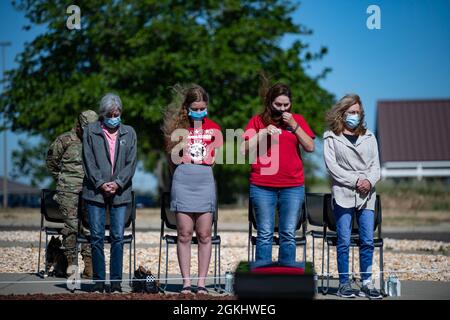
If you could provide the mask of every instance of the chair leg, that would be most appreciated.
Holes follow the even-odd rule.
[[[42,239],[42,227],[41,225],[39,239],[39,244],[38,259],[37,270],[37,274],[40,275],[40,261],[41,255]]]
[[[217,244],[215,245],[215,249],[214,252],[215,250],[214,263],[214,290],[218,292],[216,283],[217,277]]]
[[[381,245],[380,250],[380,278],[381,284],[380,282],[381,290],[382,295],[387,296],[386,291],[384,280],[384,265],[383,252],[383,248]]]
[[[47,256],[48,240],[48,235],[46,231],[45,239],[46,237],[45,250],[45,255],[44,259],[45,263],[45,267],[44,276],[48,276],[48,271]]]
[[[162,236],[160,236],[159,252],[158,267],[158,281],[160,281],[159,278],[160,280],[161,262],[162,246]]]
[[[312,237],[312,267],[313,271],[314,279],[317,279],[315,282],[315,286],[317,287],[315,289],[317,294],[318,290],[318,279],[317,274],[315,266],[315,240],[313,235]],[[306,264],[306,261],[305,262]]]
[[[129,247],[129,284],[131,288],[132,284],[132,268],[131,270],[132,262],[131,264],[132,260],[132,242],[131,240]]]
[[[306,266],[306,248],[307,244],[305,241],[305,245],[303,247],[304,251],[303,249],[303,260],[305,264],[305,268]]]
[[[218,248],[219,252],[218,259],[218,267],[219,279],[218,277],[219,281],[219,287],[221,290],[221,245],[219,242]],[[222,291],[223,293],[223,290]]]
[[[313,270],[315,273],[315,244],[314,237],[312,237],[312,260]]]
[[[324,288],[324,268],[325,250],[325,242],[326,240],[327,239],[323,238],[322,249],[322,263],[321,274],[322,272],[321,281],[321,290],[324,295],[327,293]],[[327,246],[328,248],[328,245]]]
[[[325,294],[328,293],[329,288],[330,272],[329,274],[330,258],[330,248],[328,244],[327,247],[327,285],[326,289]]]
[[[169,245],[167,241],[166,242],[166,257],[165,274],[165,283],[164,290],[166,290],[168,282],[168,265]]]
[[[133,242],[133,262],[134,268],[133,266],[133,271],[136,270],[136,238],[134,233],[133,236],[133,240],[132,238]]]
[[[251,260],[251,247],[250,249],[251,243],[250,237],[249,235],[248,242],[248,260],[249,264]]]

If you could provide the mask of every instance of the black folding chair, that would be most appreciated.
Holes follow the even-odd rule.
[[[162,248],[162,241],[164,240],[166,245],[165,274],[165,281],[164,290],[166,289],[168,281],[167,277],[168,275],[168,267],[169,245],[177,245],[178,236],[174,234],[165,234],[165,228],[172,230],[177,230],[176,221],[176,213],[170,210],[170,192],[163,192],[161,195],[161,219],[160,242],[159,249],[158,272],[158,279],[160,279]],[[221,238],[217,231],[218,213],[218,206],[216,201],[216,211],[213,218],[212,243],[215,249],[214,252],[214,290],[218,291],[221,290],[221,262],[220,258]],[[198,244],[198,240],[196,236],[192,236],[191,244]]]
[[[322,239],[322,252],[321,279],[321,289],[323,292],[324,272],[324,259],[325,245],[323,228],[325,222],[324,217],[326,214],[326,194],[322,193],[306,193],[305,201],[306,205],[306,213],[308,225],[321,228],[322,229],[316,230],[308,230],[307,234],[311,235],[312,239],[312,260],[314,271],[316,273],[315,262],[315,239]],[[336,233],[329,231],[327,235],[331,236]]]
[[[41,276],[40,263],[41,257],[42,237],[42,233],[45,232],[45,251],[44,260],[45,266],[44,273],[47,277],[49,271],[45,258],[47,256],[48,236],[62,236],[61,232],[64,226],[64,218],[60,212],[58,205],[53,198],[56,193],[56,190],[42,189],[41,192],[41,204],[40,202],[41,214],[40,232],[39,241],[39,250],[38,257],[37,274]],[[52,225],[47,225],[47,222],[54,224]]]
[[[330,246],[336,246],[337,244],[336,223],[334,214],[332,208],[332,199],[331,194],[327,194],[325,201],[325,224],[323,229],[324,235],[327,245],[327,283],[326,290],[324,287],[322,293],[327,294],[329,287],[329,280],[330,278],[329,274],[330,254],[329,256]],[[382,236],[382,212],[380,196],[377,194],[374,213],[374,231],[376,234],[373,240],[375,248],[379,248],[380,275],[381,289],[383,295],[385,295],[384,285],[383,248],[384,242]],[[352,228],[350,240],[350,246],[352,250],[352,275],[354,275],[354,247],[360,247],[359,231],[358,226],[358,222],[354,213],[352,217]],[[331,230],[334,233],[330,233]],[[355,280],[353,276],[352,280]]]
[[[251,201],[249,198],[248,215],[249,226],[248,239],[248,261],[254,261],[255,256],[256,236],[252,234],[254,230],[257,231],[257,227],[256,220],[255,211]],[[303,261],[307,262],[306,261],[306,225],[305,202],[304,200],[296,227],[296,232],[301,229],[300,235],[295,237],[296,246],[303,246]],[[275,213],[275,221],[274,234],[272,242],[272,246],[279,245],[279,241],[280,241],[278,233],[279,231],[279,215]]]
[[[129,283],[131,287],[132,273],[136,268],[136,246],[135,225],[136,213],[135,194],[132,190],[132,202],[128,203],[127,208],[124,227],[125,231],[131,226],[131,233],[125,234],[123,242],[129,245]],[[77,244],[77,257],[78,255],[79,245],[87,243],[90,244],[90,239],[82,233],[82,227],[90,230],[86,204],[80,193],[79,200],[79,206],[78,217],[79,221],[78,225]],[[110,216],[109,207],[107,207],[106,213],[105,230],[110,231]],[[112,240],[110,234],[105,234],[104,243],[111,244]],[[132,266],[132,251],[133,253],[133,269]]]

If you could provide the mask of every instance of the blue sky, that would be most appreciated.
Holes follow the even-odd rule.
[[[310,45],[311,51],[318,51],[321,46],[326,46],[330,52],[320,61],[314,63],[308,73],[315,76],[325,67],[332,67],[332,72],[320,83],[324,88],[335,94],[338,98],[349,92],[355,92],[361,96],[367,115],[367,124],[370,130],[375,130],[376,102],[382,99],[411,99],[450,98],[450,0],[388,0],[384,1],[344,0],[302,0],[299,8],[293,15],[294,21],[303,24],[314,31],[313,35],[300,38]],[[9,1],[0,1],[0,41],[11,40],[12,46],[7,49],[6,63],[8,69],[15,67],[14,57],[23,50],[25,41],[30,41],[45,29],[36,27],[26,33],[21,27],[27,22],[22,13],[14,11]],[[374,4],[381,8],[381,30],[369,30],[366,26],[366,21],[369,16],[366,12],[367,6]],[[138,173],[134,180],[136,185],[144,189],[154,188],[155,180],[148,174]],[[27,136],[8,133],[8,154],[17,147],[18,140]],[[286,36],[280,44],[285,47],[295,39],[291,36]],[[3,156],[0,159],[0,175],[3,175]],[[3,154],[3,136],[0,140],[0,153]],[[321,147],[316,150],[316,158],[320,159]],[[12,165],[9,159],[9,170]]]

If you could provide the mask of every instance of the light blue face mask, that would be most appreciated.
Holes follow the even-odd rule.
[[[359,124],[360,123],[360,119],[358,114],[348,114],[345,120],[346,125],[351,129],[355,129]]]
[[[202,111],[195,111],[190,108],[189,107],[189,111],[188,116],[193,120],[203,120],[203,118],[207,116],[207,109],[206,109]]]
[[[106,117],[104,118],[103,123],[108,127],[112,129],[115,128],[120,125],[121,121],[120,115],[119,117],[114,118],[110,118]]]

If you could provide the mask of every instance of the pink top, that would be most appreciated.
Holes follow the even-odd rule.
[[[104,124],[100,125],[102,126],[103,133],[104,133],[107,140],[109,146],[110,158],[111,162],[112,172],[114,172],[115,149],[115,147],[118,133],[118,129],[116,132],[112,133],[109,132]]]

